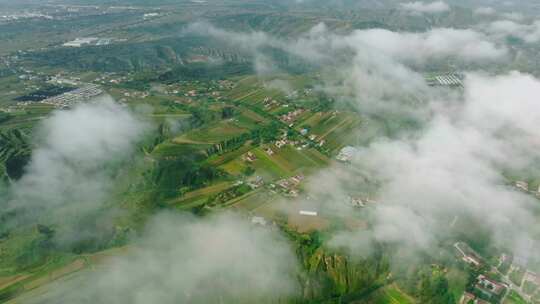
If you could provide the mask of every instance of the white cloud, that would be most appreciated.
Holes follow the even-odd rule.
[[[64,281],[58,286],[42,290],[37,297],[24,301],[28,303],[128,303],[132,304],[155,303],[277,303],[286,298],[293,297],[298,294],[299,288],[296,278],[298,267],[295,254],[287,240],[274,230],[253,226],[243,218],[230,214],[221,214],[201,219],[186,215],[161,214],[153,218],[141,239],[124,256],[118,256],[107,263],[107,267],[98,272],[87,272],[72,280]]]
[[[490,23],[487,28],[487,32],[497,37],[502,38],[506,37],[511,36],[517,37],[522,39],[528,43],[536,43],[540,41],[540,21],[536,21],[530,24],[521,24],[514,21],[508,20],[502,20]]]
[[[376,51],[382,52],[393,58],[400,60],[407,61],[425,62],[431,59],[439,59],[447,57],[455,57],[465,61],[492,60],[500,59],[506,55],[506,49],[497,46],[493,43],[483,34],[469,29],[465,30],[446,28],[440,28],[421,33],[399,33],[381,29],[377,29],[356,31],[346,38],[352,45],[363,46],[367,46]]]
[[[333,59],[337,52],[347,49],[351,49],[356,52],[373,52],[382,54],[399,61],[407,61],[426,62],[448,57],[454,57],[463,61],[494,60],[500,59],[506,55],[506,49],[491,42],[485,34],[469,29],[438,28],[419,33],[405,32],[395,32],[383,29],[356,30],[346,35],[338,35],[329,31],[326,26],[322,23],[314,27],[309,31],[294,41],[281,40],[261,32],[240,33],[221,30],[207,24],[198,23],[191,26],[189,30],[219,38],[238,48],[248,50],[258,55],[260,49],[266,47],[280,48],[295,55],[315,62]]]
[[[147,124],[141,121],[129,111],[113,102],[109,97],[94,100],[87,104],[82,104],[70,110],[58,110],[42,122],[36,132],[37,143],[23,177],[11,186],[12,198],[8,203],[8,209],[22,210],[19,217],[15,217],[9,220],[22,221],[27,216],[29,221],[47,223],[60,219],[61,223],[76,222],[79,218],[100,209],[111,189],[115,163],[128,159],[147,128]],[[49,212],[55,212],[54,217]]]
[[[524,15],[520,13],[514,12],[510,12],[512,13],[505,13],[501,15],[504,17],[504,18],[516,21],[520,21],[524,19]]]
[[[256,60],[256,70],[263,73],[267,71],[261,67],[275,67],[263,51],[265,47],[277,48],[317,66],[334,67],[335,71],[331,77],[325,78],[324,90],[334,96],[357,99],[360,108],[370,114],[383,109],[395,112],[409,111],[403,107],[403,100],[408,99],[416,102],[422,94],[427,94],[428,89],[422,76],[412,70],[411,66],[420,67],[443,60],[450,59],[461,62],[478,64],[484,62],[506,59],[507,49],[494,43],[483,33],[471,30],[440,28],[421,33],[403,32],[394,32],[382,29],[356,30],[344,35],[332,33],[322,22],[295,40],[280,39],[261,32],[239,33],[221,30],[207,24],[199,24],[191,25],[190,30],[217,38],[241,50],[251,53]]]
[[[446,12],[450,10],[450,8],[448,4],[442,1],[436,1],[428,3],[419,1],[414,2],[409,2],[400,4],[401,8],[405,10],[417,13],[439,13]]]
[[[449,59],[478,66],[483,62],[504,60],[509,50],[492,41],[492,37],[475,30],[440,28],[421,33],[396,32],[380,29],[356,30],[344,35],[333,34],[321,23],[295,41],[282,40],[258,33],[252,34],[227,33],[224,37],[240,46],[244,43],[262,48],[269,45],[326,67],[335,65],[335,69],[326,80],[323,90],[333,96],[355,102],[363,115],[375,114],[385,117],[411,117],[421,122],[419,131],[392,139],[382,139],[360,150],[354,169],[363,170],[353,181],[365,182],[365,178],[379,182],[381,207],[376,209],[372,236],[361,240],[362,244],[368,244],[374,240],[394,242],[414,248],[430,248],[436,241],[449,236],[450,224],[455,216],[459,218],[472,217],[484,227],[490,230],[498,242],[508,244],[528,237],[528,229],[534,221],[528,209],[533,199],[506,186],[500,170],[524,168],[531,164],[532,155],[539,147],[534,125],[540,124],[538,102],[533,98],[540,95],[540,81],[526,75],[515,73],[499,77],[470,74],[465,83],[465,96],[429,88],[421,75],[412,69]],[[315,178],[313,189],[334,189],[329,203],[341,204],[347,193],[342,182],[328,182],[332,180],[342,181],[338,173],[330,172]],[[332,243],[339,247],[347,243],[348,234],[339,234]],[[519,225],[512,224],[514,218],[522,219]],[[354,232],[350,237],[353,243],[357,236]],[[386,113],[398,113],[398,116],[386,116]]]
[[[496,14],[496,10],[494,8],[490,7],[480,7],[474,10],[474,14],[479,15],[484,15],[489,16],[494,15]]]
[[[535,219],[529,210],[535,204],[534,199],[507,186],[502,172],[507,168],[521,172],[535,168],[535,154],[540,147],[540,132],[536,127],[540,122],[540,103],[537,98],[540,93],[540,80],[518,73],[511,74],[495,77],[472,74],[467,77],[464,100],[452,102],[450,107],[439,108],[435,116],[421,133],[395,140],[380,140],[359,151],[355,165],[365,169],[368,176],[382,183],[378,198],[382,203],[376,212],[375,236],[377,240],[404,243],[416,248],[430,248],[434,241],[449,234],[450,224],[454,217],[473,217],[480,225],[489,229],[497,244],[511,245],[532,238]]]

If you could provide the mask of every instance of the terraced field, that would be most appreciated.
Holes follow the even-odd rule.
[[[236,87],[227,94],[227,98],[249,104],[253,105],[257,105],[262,103],[266,97],[275,98],[283,98],[284,94],[280,91],[276,89],[268,89],[263,86],[255,77],[247,77],[238,82]]]
[[[239,199],[234,203],[233,207],[239,210],[251,212],[255,214],[259,214],[258,209],[265,205],[273,203],[281,197],[268,191],[263,190],[261,191],[254,192],[247,196],[243,197]]]
[[[177,143],[173,141],[167,141],[155,147],[152,152],[152,156],[160,158],[172,157],[176,157],[184,155],[194,155],[201,154],[203,150],[204,150],[212,145],[205,143],[194,142],[184,143],[183,142]]]
[[[355,132],[350,132],[360,125],[360,118],[355,113],[345,112],[319,112],[310,116],[310,117],[298,124],[296,128],[300,131],[305,126],[309,127],[309,135],[315,135],[318,140],[325,140],[325,148],[333,152],[340,149],[349,142],[353,141],[354,139],[349,137]]]
[[[209,197],[225,190],[232,186],[232,182],[221,182],[216,184],[200,189],[190,192],[181,197],[171,200],[167,204],[175,207],[181,209],[189,209],[204,203],[207,199]]]
[[[5,122],[0,125],[0,131],[5,130],[16,129],[29,129],[33,128],[36,124],[48,115],[55,109],[51,105],[38,104],[33,104],[25,107],[22,111],[15,111],[11,114],[11,118]]]
[[[383,288],[377,291],[376,299],[374,303],[379,304],[410,304],[417,303],[413,299],[402,291],[398,287],[394,285],[390,285]]]
[[[186,134],[185,137],[192,140],[197,141],[211,143],[218,143],[225,140],[238,136],[249,131],[249,129],[244,127],[240,126],[230,119],[229,121],[222,121],[204,128],[192,131]]]

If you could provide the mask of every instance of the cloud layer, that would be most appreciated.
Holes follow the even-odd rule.
[[[457,219],[471,218],[489,231],[495,244],[518,249],[522,243],[531,243],[538,232],[534,230],[536,220],[531,211],[535,205],[535,199],[514,189],[502,173],[509,170],[527,175],[533,167],[538,174],[535,152],[540,146],[540,134],[534,126],[540,123],[540,103],[536,98],[540,93],[540,80],[515,72],[497,77],[473,74],[467,75],[464,100],[456,100],[448,107],[439,110],[426,126],[421,133],[395,140],[382,139],[360,149],[354,162],[371,179],[381,183],[377,199],[382,202],[375,212],[375,224],[373,228],[373,238],[379,241],[399,243],[415,248],[431,249],[438,241],[450,235],[452,222]]]
[[[446,3],[442,1],[436,1],[427,3],[425,2],[417,1],[415,2],[409,2],[400,4],[401,8],[405,10],[417,13],[439,13],[446,12],[450,10],[450,6]]]
[[[535,200],[530,196],[519,192],[509,185],[505,172],[522,173],[524,178],[536,169],[534,152],[538,150],[539,138],[534,126],[540,124],[540,105],[535,99],[540,93],[540,81],[529,75],[516,72],[500,76],[468,73],[463,94],[428,87],[420,73],[415,71],[431,64],[451,60],[481,67],[483,63],[503,63],[509,52],[506,46],[492,41],[492,37],[471,29],[435,29],[422,33],[394,32],[382,29],[356,30],[344,35],[333,34],[321,23],[295,41],[286,41],[260,33],[231,33],[205,26],[208,35],[231,42],[241,48],[246,47],[257,55],[262,48],[270,46],[323,66],[334,64],[336,71],[331,72],[322,89],[336,98],[354,102],[363,114],[375,114],[390,119],[409,115],[422,121],[420,130],[405,130],[393,139],[381,139],[361,148],[356,160],[353,172],[329,171],[314,179],[312,189],[325,189],[332,194],[326,205],[340,206],[354,187],[349,180],[358,180],[358,189],[367,181],[379,185],[377,199],[382,203],[374,210],[374,225],[371,233],[339,234],[332,242],[341,246],[348,243],[355,250],[374,241],[388,242],[429,252],[438,242],[451,236],[456,221],[472,221],[488,231],[495,244],[512,248],[523,248],[522,244],[532,244],[531,240],[537,237],[532,212]],[[340,176],[349,176],[346,183]],[[386,116],[393,112],[398,116]]]
[[[423,67],[446,60],[450,60],[464,64],[478,64],[504,60],[508,52],[506,47],[491,42],[488,36],[478,31],[457,29],[440,28],[421,33],[403,32],[394,32],[383,29],[355,30],[343,35],[332,33],[323,23],[319,24],[294,40],[280,39],[261,32],[241,33],[222,30],[205,23],[198,23],[190,26],[189,31],[213,37],[251,54],[255,62],[255,70],[262,75],[278,71],[274,62],[264,51],[269,48],[281,50],[312,65],[326,69],[334,69],[334,73],[327,73],[323,90],[336,97],[355,98],[360,109],[368,113],[381,110],[387,110],[396,112],[409,111],[403,107],[403,99],[416,103],[428,90],[422,75],[413,71],[413,67]]]
[[[251,225],[244,219],[230,214],[222,214],[203,219],[199,219],[186,215],[161,214],[153,218],[141,239],[127,255],[113,259],[106,264],[106,268],[94,273],[83,273],[76,279],[69,281],[54,289],[48,289],[45,294],[29,301],[29,303],[128,303],[133,304],[154,303],[275,303],[287,297],[298,296],[298,287],[296,279],[297,263],[296,258],[287,241],[276,232]]]
[[[496,36],[500,38],[503,37],[507,37],[511,36],[519,38],[528,43],[536,43],[540,41],[540,21],[536,21],[530,24],[524,24],[518,23],[514,21],[508,20],[502,20],[493,22],[487,27],[487,31],[491,34]]]
[[[118,161],[127,160],[134,151],[135,146],[149,126],[138,119],[126,109],[113,102],[109,97],[103,97],[86,104],[79,105],[72,109],[56,111],[40,125],[36,135],[36,147],[32,153],[31,161],[25,169],[25,173],[22,178],[11,186],[11,198],[8,202],[5,210],[14,210],[19,216],[9,217],[10,225],[19,225],[32,222],[53,223],[76,221],[80,217],[97,210],[101,207],[110,191]]]
[[[441,59],[451,57],[459,58],[461,60],[471,62],[481,60],[494,60],[502,58],[506,53],[505,48],[497,46],[488,39],[484,34],[468,29],[463,30],[444,28],[440,28],[421,33],[401,33],[380,29],[356,31],[346,38],[350,45],[356,47],[360,50],[361,47],[368,47],[377,52],[382,52],[392,58],[402,61],[411,61],[418,62]]]
[[[474,10],[474,14],[479,15],[489,16],[494,15],[496,14],[496,10],[494,8],[490,7],[479,7]]]

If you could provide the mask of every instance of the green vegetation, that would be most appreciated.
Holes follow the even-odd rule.
[[[458,10],[437,16],[403,16],[396,10],[370,9],[352,10],[328,9],[329,1],[305,1],[314,6],[308,9],[297,1],[218,1],[209,5],[202,1],[83,0],[74,2],[99,5],[97,9],[82,6],[64,13],[61,6],[38,5],[52,18],[33,18],[12,21],[0,19],[1,60],[0,66],[0,196],[10,198],[9,186],[25,175],[25,167],[32,158],[33,143],[38,142],[40,123],[59,107],[38,102],[88,84],[95,84],[154,127],[136,145],[134,153],[110,165],[96,164],[91,170],[104,170],[110,183],[99,207],[83,217],[72,210],[59,208],[47,213],[43,221],[11,225],[10,219],[40,210],[7,209],[0,211],[0,302],[7,301],[85,269],[99,269],[106,257],[123,255],[132,240],[139,235],[150,217],[165,210],[169,212],[190,212],[199,217],[231,209],[247,218],[262,216],[271,228],[286,236],[293,245],[300,265],[296,278],[302,291],[301,296],[282,303],[314,303],[445,304],[456,303],[465,290],[470,291],[479,272],[448,261],[456,260],[441,253],[453,245],[442,244],[432,256],[418,255],[401,263],[396,248],[374,242],[372,252],[360,256],[327,245],[332,233],[361,231],[374,225],[372,207],[350,207],[341,217],[327,215],[325,208],[340,207],[323,204],[317,218],[299,215],[305,201],[320,199],[307,194],[306,180],[333,165],[345,168],[347,164],[332,161],[344,146],[367,144],[380,135],[388,137],[419,128],[420,122],[399,114],[391,114],[387,117],[363,116],[358,106],[344,100],[337,103],[334,96],[320,88],[326,85],[326,68],[274,47],[259,49],[259,45],[243,45],[239,48],[227,41],[191,32],[186,26],[202,18],[219,28],[245,31],[264,32],[293,39],[321,22],[338,33],[373,27],[416,31],[458,24],[462,26],[476,22],[471,13]],[[456,228],[456,239],[468,242],[491,262],[498,252],[489,245],[491,232],[468,224]],[[69,47],[62,44],[78,37],[104,38],[108,43]],[[380,185],[361,185],[352,191],[364,200]],[[81,237],[74,241],[60,240],[65,229],[76,231]],[[450,60],[440,66],[425,65],[427,72],[456,67]],[[524,272],[520,270],[509,273],[512,281],[521,282]],[[506,303],[525,303],[516,293],[511,292]],[[475,231],[475,239],[467,239],[465,230]],[[350,8],[359,6],[355,1],[345,1]],[[354,197],[341,197],[344,206]],[[526,284],[523,289],[533,294],[533,287]],[[390,264],[397,254],[398,265]],[[115,6],[108,9],[100,8],[104,4]],[[149,19],[145,14],[160,12]]]
[[[202,64],[197,63],[187,66],[180,66],[159,76],[159,80],[168,83],[173,83],[182,80],[191,80],[196,79],[200,80],[223,79],[228,77],[237,76],[249,73],[251,70],[251,66],[244,63],[226,63],[222,65]]]
[[[83,269],[93,264],[83,257],[100,253],[107,249],[125,245],[129,235],[143,226],[148,216],[162,209],[189,211],[201,216],[219,209],[231,208],[246,214],[263,212],[286,197],[269,189],[269,185],[279,180],[297,175],[310,175],[328,166],[331,162],[327,154],[312,143],[295,128],[291,128],[279,119],[284,111],[267,111],[263,102],[249,102],[264,99],[265,89],[255,99],[235,98],[229,85],[218,81],[230,73],[205,66],[209,74],[201,71],[202,64],[173,70],[169,76],[174,78],[151,79],[144,73],[123,84],[111,84],[106,88],[117,98],[135,108],[144,105],[151,105],[154,109],[145,115],[156,124],[157,130],[138,145],[141,160],[134,162],[129,160],[119,165],[119,172],[115,179],[113,195],[105,207],[77,224],[82,230],[97,224],[99,218],[105,216],[112,206],[121,208],[122,214],[111,219],[115,224],[102,230],[100,234],[67,246],[60,246],[53,237],[58,232],[55,225],[33,226],[24,231],[9,231],[2,240],[4,248],[10,248],[1,253],[3,274],[12,282],[1,288],[3,299],[9,299],[26,292],[29,285],[41,286],[66,274]],[[311,301],[346,301],[366,298],[386,284],[388,265],[380,252],[361,261],[351,261],[346,255],[326,249],[311,228],[307,229],[311,224],[280,219],[280,214],[266,217],[276,220],[298,247],[297,251],[304,266],[299,275],[300,284],[306,284],[307,299]],[[20,177],[30,156],[33,127],[51,111],[51,107],[35,104],[5,116],[2,125],[2,162],[11,178]],[[319,128],[326,138],[336,137],[336,142],[330,150],[335,150],[343,143],[337,139],[349,132],[357,114],[341,112],[346,123],[338,123],[341,117]],[[259,90],[260,82],[247,83],[245,78],[239,81],[248,91]],[[317,102],[303,104],[307,107],[314,107],[313,112],[308,110],[301,120],[321,109]],[[42,279],[39,268],[49,275],[59,271],[63,274]],[[264,181],[254,189],[251,183],[260,178]],[[140,92],[150,88],[152,93],[142,98]],[[252,153],[254,159],[251,163],[245,159],[247,153]],[[273,92],[274,98],[283,98],[283,93]],[[282,140],[288,143],[278,148],[275,143]],[[164,91],[175,89],[180,93],[171,94]],[[389,288],[389,294],[397,298],[397,293]],[[227,78],[234,85],[239,78]],[[329,118],[331,112],[323,112]]]
[[[509,273],[509,277],[512,282],[518,286],[521,286],[523,279],[523,278],[525,274],[525,270],[519,267],[513,270]]]
[[[525,304],[528,302],[526,301],[514,291],[510,291],[506,299],[505,304]]]
[[[30,157],[30,148],[28,135],[19,129],[11,129],[13,130],[0,131],[0,174],[7,179],[18,179],[23,175],[25,166],[28,162]]]
[[[374,300],[372,301],[377,304],[411,304],[416,302],[412,298],[401,291],[398,286],[388,286],[379,290],[376,295],[373,296]]]
[[[527,294],[529,295],[533,295],[538,289],[538,286],[533,282],[529,281],[525,281],[522,287],[523,291]]]

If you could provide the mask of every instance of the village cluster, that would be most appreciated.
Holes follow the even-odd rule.
[[[60,95],[48,98],[39,102],[41,103],[55,106],[57,108],[67,108],[72,106],[77,103],[89,100],[94,97],[99,96],[105,92],[98,86],[93,84],[87,84],[79,88],[65,93]]]
[[[497,265],[490,265],[489,262],[464,242],[456,242],[454,246],[457,256],[465,263],[474,269],[486,269],[477,276],[473,290],[465,291],[459,302],[460,304],[479,303],[504,303],[511,292],[514,292],[523,298],[529,301],[540,294],[540,275],[527,269],[526,260],[520,257],[514,257],[507,254],[503,254],[499,257]]]

